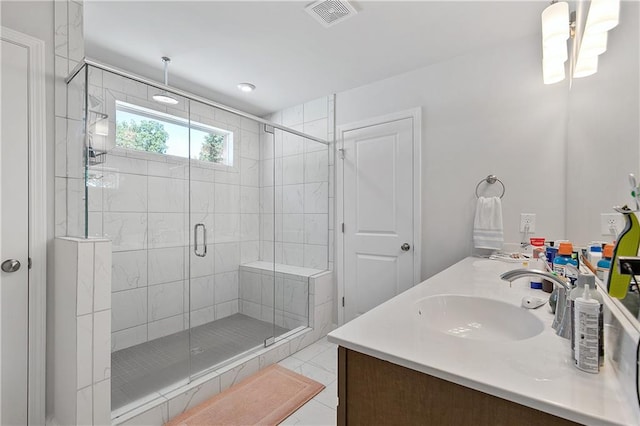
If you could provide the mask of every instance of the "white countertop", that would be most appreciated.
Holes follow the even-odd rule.
[[[502,272],[522,267],[518,264],[475,258],[467,258],[330,333],[327,340],[341,346],[539,410],[580,423],[598,425],[640,425],[640,412],[637,401],[630,401],[621,390],[620,383],[611,364],[606,361],[599,374],[591,374],[578,370],[573,364],[568,340],[557,336],[551,326],[553,318],[546,305],[530,312],[544,322],[545,328],[541,334],[525,340],[502,342],[488,342],[452,336],[427,328],[416,319],[414,304],[418,299],[439,294],[459,294],[495,299],[519,306],[524,295],[549,296],[539,290],[530,290],[527,278],[514,281],[511,285],[498,277]]]

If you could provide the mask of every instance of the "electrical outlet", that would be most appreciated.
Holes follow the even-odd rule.
[[[520,232],[525,233],[523,232],[527,232],[526,228],[528,224],[528,233],[534,233],[535,231],[536,218],[536,214],[532,213],[521,213],[520,224]]]
[[[624,228],[625,224],[625,219],[623,215],[619,213],[602,213],[601,216],[601,234],[607,236],[612,236],[617,237]]]

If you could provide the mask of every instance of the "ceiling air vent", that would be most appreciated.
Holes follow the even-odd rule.
[[[325,27],[329,27],[345,20],[350,17],[355,15],[357,12],[347,1],[327,0],[320,0],[311,4],[305,8],[306,11]]]

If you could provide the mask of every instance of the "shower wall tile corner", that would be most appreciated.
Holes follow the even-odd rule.
[[[110,393],[104,389],[110,389],[111,369],[110,347],[111,343],[110,272],[103,265],[110,264],[111,244],[108,240],[84,239],[63,237],[55,239],[55,285],[53,289],[52,324],[52,337],[48,347],[56,362],[49,373],[53,395],[53,417],[57,424],[110,424]]]
[[[105,240],[66,238],[55,238],[54,243],[54,282],[49,310],[52,327],[48,337],[48,354],[54,361],[48,368],[47,398],[51,400],[47,405],[50,410],[47,414],[55,424],[111,424],[110,378],[111,300],[111,243]],[[62,0],[54,2],[55,53],[54,64],[54,119],[55,135],[54,174],[55,178],[54,209],[54,236],[80,235],[81,209],[83,193],[81,177],[72,169],[82,154],[82,147],[74,144],[76,133],[80,128],[77,122],[69,118],[69,111],[77,110],[79,106],[69,102],[65,80],[69,73],[84,56],[83,19],[83,0]],[[75,155],[69,155],[73,146],[76,150]]]
[[[54,122],[56,138],[55,151],[55,165],[56,189],[54,199],[55,206],[54,217],[55,224],[54,235],[57,237],[69,235],[82,235],[81,218],[76,211],[82,204],[82,196],[83,192],[79,192],[77,182],[71,180],[80,171],[73,168],[78,166],[78,161],[82,155],[82,147],[75,144],[78,138],[74,138],[78,123],[70,119],[69,113],[81,109],[80,99],[72,97],[68,100],[65,79],[69,73],[84,56],[83,15],[83,0],[61,0],[54,2],[55,53],[54,68],[55,80],[54,99],[54,113],[56,118]]]
[[[273,137],[262,131],[260,195],[260,210],[262,218],[260,226],[260,260],[290,265],[327,270],[329,263],[329,230],[334,228],[331,211],[333,190],[329,185],[334,183],[331,176],[333,156],[331,152],[334,144],[327,146],[277,129]],[[319,98],[272,114],[267,118],[272,121],[329,141],[333,141],[334,129],[334,104],[332,96]]]

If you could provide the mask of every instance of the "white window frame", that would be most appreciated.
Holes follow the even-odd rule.
[[[121,111],[158,121],[183,126],[188,130],[192,129],[223,136],[224,140],[223,157],[224,161],[220,162],[205,161],[189,157],[185,157],[169,154],[163,154],[140,150],[126,148],[118,145],[114,135],[115,148],[129,152],[136,152],[160,155],[172,158],[197,162],[201,164],[216,165],[232,168],[235,166],[234,151],[234,132],[230,130],[222,129],[213,126],[187,119],[163,112],[144,107],[128,102],[117,100],[115,101],[116,121],[117,124],[117,113]]]

